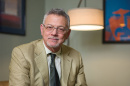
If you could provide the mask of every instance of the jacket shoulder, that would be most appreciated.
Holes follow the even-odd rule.
[[[12,52],[20,52],[18,51],[25,53],[25,54],[30,53],[34,53],[35,49],[39,43],[40,44],[42,45],[43,42],[40,38],[39,40],[32,41],[32,42],[20,45],[14,48]]]
[[[37,43],[41,42],[42,44],[42,40],[41,39],[37,40],[27,43],[20,45],[14,48],[18,48],[22,49],[26,48],[24,49],[31,48],[32,48],[37,45]]]
[[[73,48],[65,45],[64,45],[61,47],[65,50],[62,51],[65,53],[67,53],[71,56],[79,56],[80,54],[80,52]]]

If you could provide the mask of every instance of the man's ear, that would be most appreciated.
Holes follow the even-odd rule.
[[[71,29],[69,29],[69,30],[66,35],[67,35],[66,38],[67,40],[71,32]]]
[[[41,35],[43,34],[43,24],[40,25]]]

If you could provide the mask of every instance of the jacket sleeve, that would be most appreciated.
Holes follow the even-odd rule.
[[[78,73],[76,82],[75,86],[87,86],[86,80],[85,76],[83,63],[81,55],[80,56],[80,65]]]
[[[11,63],[10,61],[9,69],[10,73],[9,74],[9,86],[30,86],[29,73],[29,65],[26,60],[23,53],[22,52],[20,48],[17,47],[13,49],[12,54]]]

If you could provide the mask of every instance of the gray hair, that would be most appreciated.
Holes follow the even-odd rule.
[[[70,24],[70,19],[68,15],[69,14],[65,14],[67,13],[62,9],[61,9],[55,8],[57,9],[52,9],[44,15],[43,22],[44,25],[45,20],[48,15],[53,14],[65,17],[67,23],[66,24],[68,25],[66,25],[69,30]]]

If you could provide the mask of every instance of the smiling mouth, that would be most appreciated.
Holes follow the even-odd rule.
[[[54,37],[49,37],[51,38],[47,38],[55,41],[59,40],[59,38]]]
[[[53,38],[50,40],[57,41],[59,39],[53,39]]]

